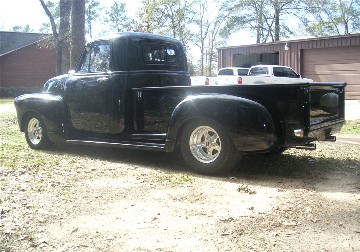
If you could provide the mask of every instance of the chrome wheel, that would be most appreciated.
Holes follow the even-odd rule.
[[[42,131],[43,131],[40,121],[36,118],[33,118],[29,120],[27,130],[28,134],[28,138],[30,142],[34,145],[39,145],[43,137],[43,135]]]
[[[217,132],[212,128],[208,126],[198,126],[190,135],[189,142],[190,150],[194,158],[200,162],[205,163],[210,163],[217,159],[221,152],[221,141],[219,136]]]

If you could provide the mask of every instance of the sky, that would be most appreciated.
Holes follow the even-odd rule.
[[[49,20],[39,1],[40,0],[0,0],[0,31],[10,31],[13,27],[18,26],[25,27],[27,24],[35,33],[40,32],[43,23],[48,23]],[[250,33],[244,30],[241,30],[229,37],[227,42],[227,46],[237,46],[241,45],[254,44],[255,40]],[[126,3],[126,10],[128,16],[135,18],[137,10],[141,3],[141,0],[119,0],[122,2]],[[193,62],[197,62],[200,58],[200,53],[199,49],[193,45],[189,45],[188,58],[193,60]],[[96,37],[101,34],[102,28],[100,24],[93,24],[93,37]],[[99,0],[104,7],[112,5],[114,0]]]
[[[15,26],[20,26],[25,27],[27,24],[32,29],[37,32],[42,27],[42,23],[48,22],[48,18],[45,13],[39,1],[40,0],[0,0],[0,30],[11,30]],[[120,2],[125,2],[129,17],[130,16],[135,16],[138,5],[139,7],[140,0],[135,0],[127,1],[125,0]],[[100,0],[101,4],[105,6],[110,6],[114,0]]]

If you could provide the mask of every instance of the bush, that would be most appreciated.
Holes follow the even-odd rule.
[[[14,98],[20,95],[24,94],[40,92],[42,90],[42,86],[32,87],[10,87],[5,87],[1,86],[0,89],[0,98]]]

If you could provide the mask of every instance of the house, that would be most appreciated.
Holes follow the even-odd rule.
[[[360,33],[341,36],[335,36],[276,42],[259,44],[218,48],[218,68],[235,66],[240,67],[248,67],[259,63],[266,64],[276,64],[290,66],[304,77],[310,78],[315,81],[334,82],[346,82],[348,85],[346,89],[346,99],[360,99]]]
[[[49,46],[46,42],[50,35],[46,34],[13,32],[6,32],[0,31],[0,87],[36,87],[41,86],[51,77],[55,76],[56,64],[56,53],[54,48]]]

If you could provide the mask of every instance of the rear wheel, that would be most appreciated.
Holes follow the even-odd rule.
[[[33,114],[31,114],[26,118],[25,123],[25,137],[28,144],[31,148],[36,149],[44,149],[48,148],[51,144],[51,143],[48,137],[47,132],[45,125],[39,115]]]
[[[185,161],[191,168],[197,172],[208,175],[218,174],[224,172],[233,168],[239,159],[240,155],[233,144],[226,132],[219,124],[210,120],[204,120],[198,120],[188,123],[185,127],[181,137],[181,146],[180,146],[182,155]]]

